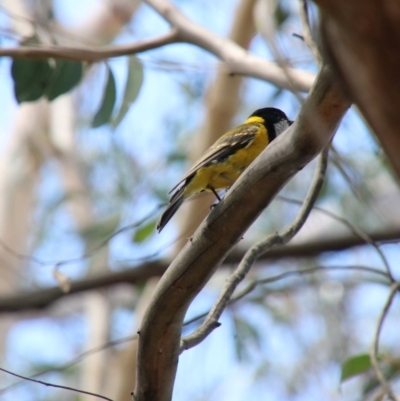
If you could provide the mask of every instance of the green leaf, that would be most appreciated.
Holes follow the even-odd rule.
[[[80,81],[83,75],[83,63],[81,62],[59,60],[55,60],[55,67],[50,77],[45,93],[48,99],[51,101],[75,87]]]
[[[131,56],[128,60],[128,75],[124,93],[122,103],[120,108],[112,123],[113,128],[116,128],[123,119],[128,111],[131,105],[136,99],[139,93],[142,86],[144,74],[143,73],[143,67],[141,63],[135,56]]]
[[[45,91],[50,74],[51,76],[52,70],[48,61],[38,60],[14,59],[12,63],[11,70],[12,77],[14,81],[14,93],[18,103],[37,100],[42,97]]]
[[[108,72],[108,76],[107,81],[105,88],[101,105],[94,118],[92,123],[92,127],[96,128],[109,122],[111,117],[115,102],[116,98],[116,87],[114,75],[109,67],[107,67]]]
[[[371,363],[369,354],[361,354],[359,355],[353,356],[349,358],[344,362],[342,366],[342,370],[340,382],[342,382],[350,378],[361,374],[365,372],[371,368]]]
[[[155,228],[156,222],[157,221],[154,220],[150,221],[146,224],[142,226],[134,233],[132,240],[137,243],[141,243],[144,241],[149,237],[155,232]]]

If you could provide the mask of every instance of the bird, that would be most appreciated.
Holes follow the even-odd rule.
[[[271,107],[265,107],[254,111],[243,123],[230,130],[219,138],[194,164],[184,177],[173,187],[169,193],[173,193],[166,209],[161,216],[157,224],[159,234],[185,200],[201,192],[212,192],[219,201],[221,200],[218,191],[229,188],[238,178],[242,173],[270,143],[293,123],[282,110]]]

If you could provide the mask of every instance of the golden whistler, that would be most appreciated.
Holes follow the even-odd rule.
[[[157,224],[157,230],[160,232],[176,212],[183,202],[190,197],[204,191],[212,192],[220,200],[219,196],[217,191],[225,189],[231,186],[251,163],[275,138],[289,127],[292,123],[283,111],[270,107],[257,110],[249,116],[245,122],[229,131],[219,138],[201,157],[188,172],[174,187],[169,193],[173,192],[168,205]]]

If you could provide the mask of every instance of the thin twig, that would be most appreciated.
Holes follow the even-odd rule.
[[[303,31],[303,35],[302,37],[304,41],[309,48],[313,55],[316,62],[317,62],[318,66],[322,66],[322,59],[318,48],[312,36],[311,30],[311,26],[309,17],[308,6],[307,0],[300,0],[300,9],[299,14],[302,25]]]
[[[277,64],[281,67],[282,71],[285,76],[287,80],[293,84],[293,79],[291,69],[288,64],[285,57],[284,57],[277,40],[276,30],[276,26],[275,21],[270,18],[271,11],[270,8],[270,2],[266,0],[261,0],[256,3],[258,8],[256,12],[258,21],[259,30],[261,35],[264,39],[269,47],[272,54]],[[301,106],[303,104],[304,100],[300,92],[295,90],[294,94]]]
[[[50,373],[55,372],[61,372],[79,363],[89,356],[95,354],[99,352],[107,349],[116,345],[122,344],[129,341],[137,340],[138,335],[134,335],[126,337],[116,340],[107,342],[97,347],[88,350],[82,353],[68,362],[64,364],[57,367],[53,367],[34,374],[27,379],[33,379],[40,376]],[[20,385],[25,383],[26,377],[22,380],[14,383],[4,388],[0,389],[0,394],[3,394],[12,389]]]
[[[234,303],[239,300],[248,294],[257,286],[271,283],[276,282],[285,278],[306,274],[309,274],[322,271],[335,270],[356,270],[375,274],[383,277],[389,280],[388,284],[390,284],[390,278],[388,274],[381,270],[374,268],[366,266],[319,266],[286,272],[274,276],[252,281],[244,288],[234,297],[232,299]]]
[[[144,217],[136,222],[120,228],[110,235],[95,247],[89,250],[80,256],[74,258],[68,259],[55,263],[55,268],[59,268],[64,265],[73,263],[81,261],[90,257],[107,245],[110,241],[118,235],[122,233],[138,227],[140,226],[153,216],[159,209],[163,207],[163,205],[159,205],[153,211],[149,213]],[[144,261],[154,257],[154,255],[144,257]]]
[[[277,233],[271,235],[255,244],[249,249],[233,274],[228,278],[227,282],[218,299],[209,313],[202,325],[190,335],[181,339],[180,352],[193,347],[201,342],[219,325],[218,320],[226,307],[234,291],[247,274],[256,259],[277,244],[282,245],[290,241],[301,228],[309,215],[322,187],[326,171],[328,154],[328,147],[320,155],[318,163],[310,189],[298,214],[295,219],[281,234]]]
[[[0,368],[0,371],[25,380],[36,383],[46,386],[51,387],[58,388],[83,394],[89,395],[109,401],[113,401],[112,399],[99,394],[94,393],[66,386],[54,384],[38,380],[33,379],[26,377],[23,376],[2,368]]]
[[[355,174],[354,169],[347,160],[346,161],[333,145],[331,145],[330,159],[348,185],[352,192],[357,198],[362,203],[366,204],[365,198],[373,195],[370,191],[365,184],[362,189],[358,187],[360,187],[359,183],[354,182],[354,179],[346,169],[351,169],[352,176]],[[356,177],[360,180],[361,182],[360,177]]]
[[[317,272],[331,271],[352,270],[360,271],[381,276],[389,280],[388,284],[390,284],[390,276],[384,271],[369,266],[349,265],[344,266],[319,266],[286,272],[270,277],[250,281],[243,289],[230,299],[228,305],[230,305],[240,300],[254,290],[258,286],[276,282],[286,278],[305,274],[309,274]],[[184,322],[183,326],[187,326],[207,316],[209,312],[204,312]]]
[[[392,304],[394,298],[396,294],[400,288],[400,282],[396,282],[392,284],[389,296],[381,313],[378,320],[378,324],[375,331],[372,344],[370,351],[370,355],[371,363],[374,369],[375,373],[385,392],[389,398],[393,401],[400,400],[395,395],[390,385],[386,379],[378,361],[379,345],[379,340],[384,321],[387,315]]]
[[[68,259],[62,260],[57,262],[53,261],[44,261],[34,257],[34,256],[23,254],[11,248],[0,238],[0,248],[1,248],[15,258],[19,260],[32,262],[44,267],[47,266],[53,266],[57,269],[65,265],[85,260],[93,255],[104,247],[115,237],[122,233],[138,227],[154,216],[157,211],[165,205],[159,205],[154,210],[144,217],[137,221],[121,228],[115,231],[97,245],[91,249],[90,249],[81,255]],[[161,250],[156,253],[135,259],[129,259],[132,261],[143,261],[151,259],[157,256],[162,250]]]
[[[350,229],[352,233],[360,238],[368,244],[374,247],[379,255],[392,282],[395,281],[392,274],[390,265],[385,255],[380,247],[380,245],[359,228],[346,219],[336,214],[318,206],[314,206],[314,210],[316,210],[330,217],[335,220],[340,222]],[[293,203],[301,205],[303,203],[299,200],[279,195],[275,198],[289,203]]]

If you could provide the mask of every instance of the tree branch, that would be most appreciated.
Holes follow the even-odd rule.
[[[42,289],[28,293],[18,294],[13,296],[0,298],[0,313],[9,312],[13,312],[43,308],[48,306],[57,300],[66,296],[121,283],[135,283],[142,282],[149,278],[162,275],[166,269],[166,264],[161,262],[150,262],[135,268],[119,272],[107,273],[77,281],[72,281],[70,290],[67,294],[63,292],[61,288],[57,287]]]
[[[136,400],[167,401],[171,398],[178,360],[181,330],[186,311],[193,299],[206,283],[214,271],[252,223],[272,200],[282,186],[327,146],[350,103],[340,88],[335,82],[335,78],[328,67],[323,67],[309,96],[303,106],[298,118],[292,127],[273,142],[265,150],[232,187],[226,196],[201,225],[192,238],[178,255],[160,281],[148,310],[143,320],[139,336],[137,384],[135,394]],[[149,3],[160,3],[153,0]]]
[[[123,271],[117,272],[110,272],[100,275],[70,282],[71,288],[68,293],[63,292],[59,287],[43,288],[29,292],[18,293],[9,297],[0,297],[0,313],[19,312],[35,309],[40,309],[48,307],[61,298],[87,291],[125,283],[136,284],[142,282],[152,277],[161,276],[166,270],[168,265],[164,260],[147,263],[134,267],[126,267]],[[303,243],[280,246],[273,248],[269,252],[258,259],[261,262],[271,260],[290,258],[314,257],[326,252],[330,252],[343,251],[353,247],[365,245],[370,245],[370,242],[365,242],[363,238],[351,235],[347,235],[334,238],[319,239]],[[364,233],[366,237],[370,238],[373,243],[386,242],[392,243],[400,241],[400,229],[393,229],[391,230],[379,231]],[[232,251],[225,260],[226,266],[239,263],[244,256],[244,252],[238,251]]]
[[[203,323],[191,334],[181,339],[180,351],[182,352],[195,346],[202,342],[213,330],[219,326],[218,320],[228,304],[233,294],[237,287],[243,280],[258,257],[265,253],[274,246],[278,244],[286,244],[296,235],[303,225],[308,217],[322,187],[325,175],[327,164],[328,148],[320,156],[312,184],[299,212],[294,220],[281,234],[277,233],[272,234],[252,246],[246,253],[239,265],[228,279],[226,284],[220,295]]]
[[[47,382],[42,381],[23,376],[5,369],[1,368],[0,367],[0,371],[27,381],[33,382],[39,384],[49,387],[57,388],[88,395],[106,400],[107,401],[113,401],[113,400],[109,398],[102,395],[87,391],[83,390],[81,390],[71,387],[60,385],[54,384]]]
[[[131,44],[123,45],[113,45],[98,47],[82,46],[78,47],[66,46],[22,46],[15,48],[0,48],[0,56],[8,56],[14,58],[29,58],[33,59],[48,58],[55,58],[74,61],[83,61],[94,62],[103,60],[108,58],[129,55],[147,51],[173,43],[180,43],[178,31],[172,28],[168,33],[155,38],[142,40]]]
[[[322,59],[318,47],[315,42],[312,35],[311,25],[309,17],[308,6],[307,0],[300,0],[300,9],[299,14],[300,20],[302,24],[303,30],[303,35],[304,41],[311,51],[316,62],[319,66],[322,65]]]

